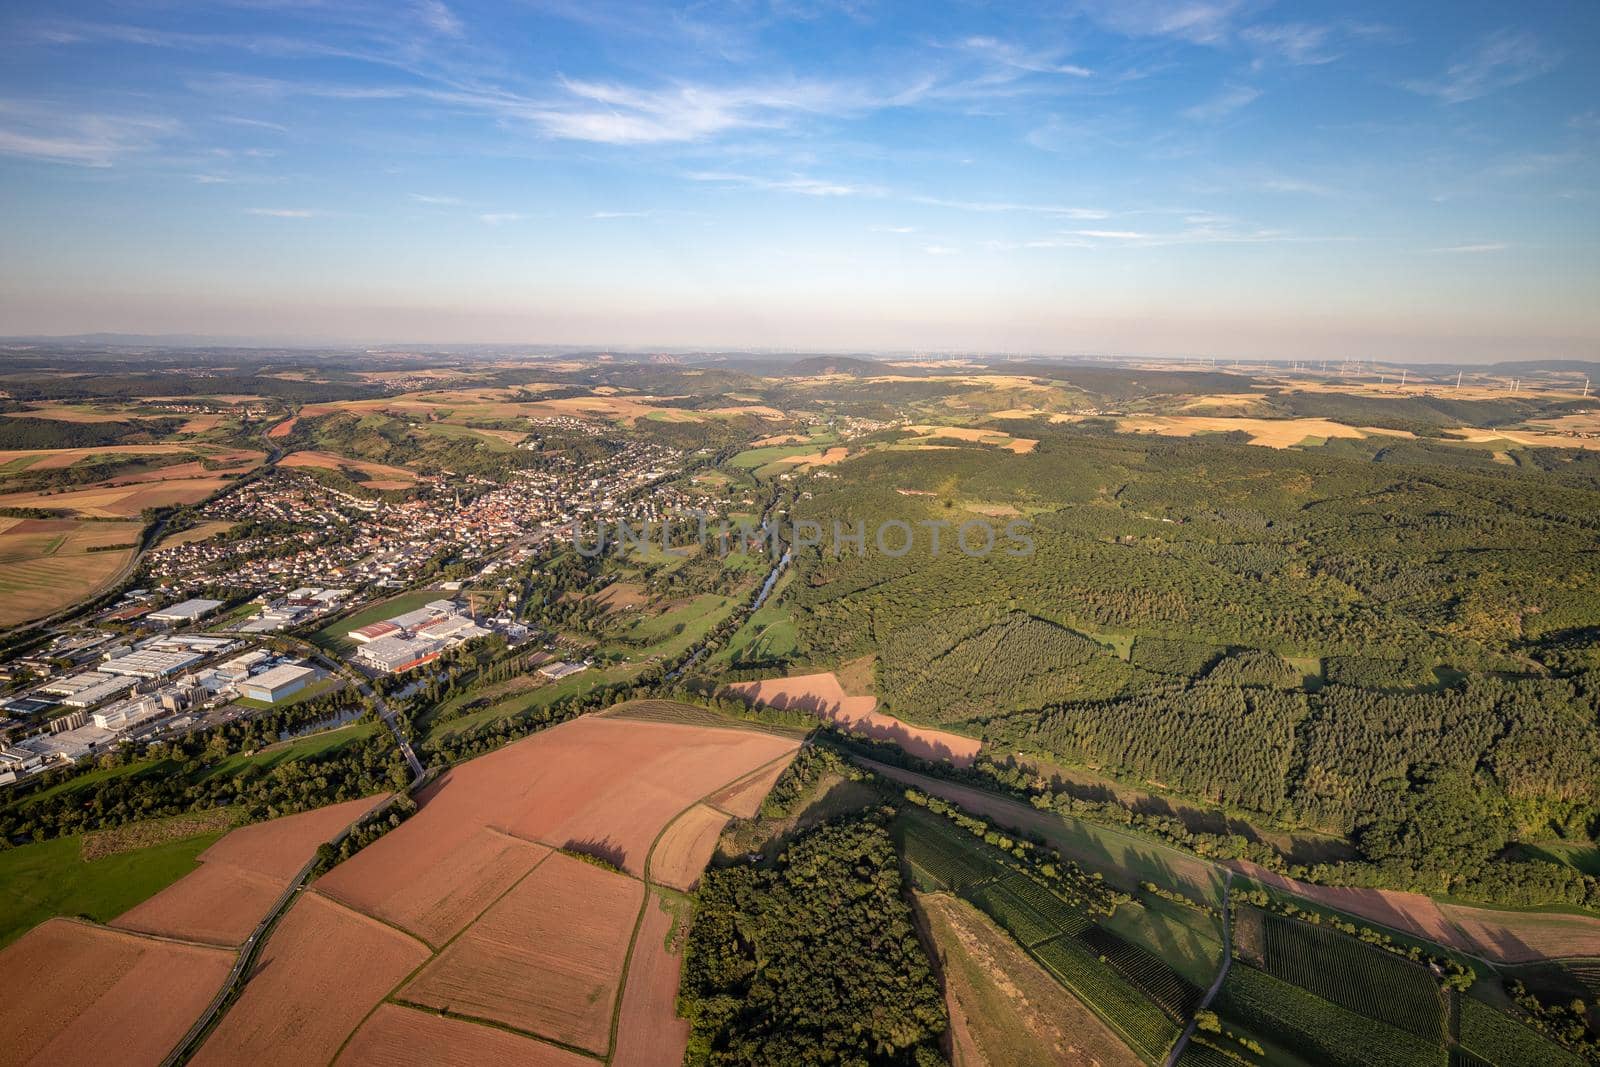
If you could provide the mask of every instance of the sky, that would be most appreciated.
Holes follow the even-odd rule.
[[[1479,361],[1600,356],[1600,3],[1322,3],[1239,0],[887,3],[864,0],[705,0],[688,4],[567,0],[286,0],[69,2],[4,4],[0,26],[0,334],[183,333],[361,343],[483,342],[854,350]]]

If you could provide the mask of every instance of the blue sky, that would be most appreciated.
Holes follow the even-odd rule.
[[[98,4],[9,4],[0,20],[0,333],[179,332],[373,341],[464,341],[1414,358],[1454,362],[1600,352],[1600,4],[1295,4],[1221,0],[1046,3],[705,2],[686,5],[535,0],[508,3],[123,0]]]

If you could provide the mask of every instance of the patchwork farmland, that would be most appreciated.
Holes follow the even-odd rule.
[[[200,1063],[236,1062],[273,1052],[301,1062],[364,1062],[413,1033],[429,1048],[450,1039],[554,1064],[570,1062],[576,1051],[626,1062],[679,1062],[688,1033],[673,1013],[682,936],[673,903],[706,864],[727,814],[711,806],[719,797],[746,809],[755,783],[769,783],[798,749],[798,739],[756,730],[587,715],[450,769],[420,794],[417,813],[320,879],[293,904],[240,995],[196,1057]],[[336,983],[333,976],[351,971],[350,958],[359,959],[360,980]]]

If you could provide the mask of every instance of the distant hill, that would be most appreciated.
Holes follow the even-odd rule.
[[[789,365],[783,372],[791,376],[813,376],[843,374],[858,377],[872,376],[884,373],[884,367],[874,360],[847,356],[831,356],[815,356],[801,359]]]
[[[1169,371],[1081,366],[1043,363],[1016,363],[1004,365],[1007,373],[1062,381],[1087,392],[1113,400],[1126,400],[1141,396],[1187,394],[1232,393],[1249,391],[1255,383],[1250,377],[1215,371]]]

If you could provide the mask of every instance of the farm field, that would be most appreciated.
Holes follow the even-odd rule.
[[[241,945],[318,848],[381,802],[381,798],[364,798],[242,827],[228,833],[199,856],[200,868],[116,918],[111,924],[121,929],[228,947]]]
[[[372,489],[403,489],[410,488],[417,484],[419,476],[414,472],[403,468],[317,451],[297,451],[286,456],[278,462],[280,466],[292,468],[310,468],[336,471],[347,469],[357,472],[360,476],[357,480],[359,484]]]
[[[443,945],[550,854],[548,847],[524,841],[487,827],[456,829],[439,825],[419,853],[391,847],[375,853],[358,866],[347,861],[318,881],[319,891],[343,903],[403,928],[435,947]],[[418,800],[426,806],[443,781],[426,789]]]
[[[1100,920],[1100,926],[1164,960],[1195,987],[1208,987],[1222,963],[1222,953],[1220,920],[1154,896],[1118,906],[1114,916]]]
[[[222,836],[220,830],[117,853],[86,863],[82,857],[83,838],[72,836],[0,850],[0,897],[9,902],[0,912],[0,947],[14,941],[36,925],[55,916],[85,915],[99,922],[107,922],[193,872],[202,853]]]
[[[956,1067],[1098,1062],[1105,1067],[1127,1067],[1142,1062],[1096,1015],[1077,1000],[979,910],[947,893],[920,893],[915,898],[940,957],[946,983],[946,1000],[952,1019]]]
[[[378,1064],[424,1063],[441,1067],[477,1067],[485,1063],[514,1064],[524,1067],[587,1067],[595,1062],[591,1058],[502,1029],[455,1019],[435,1013],[384,1002],[366,1020],[341,1051],[335,1063],[351,1067]]]
[[[1550,1067],[1577,1067],[1584,1062],[1579,1056],[1547,1040],[1535,1031],[1509,1016],[1470,996],[1462,996],[1460,1000],[1460,1046],[1486,1061],[1495,1064],[1538,1064]]]
[[[1553,912],[1523,911],[1500,911],[1443,902],[1440,907],[1445,917],[1461,934],[1466,944],[1457,946],[1509,963],[1527,962],[1543,958],[1567,956],[1600,956],[1600,918]]]
[[[164,535],[154,547],[153,551],[199,542],[220,535],[233,527],[233,523],[222,521],[208,521],[179,532]]]
[[[99,592],[127,565],[140,538],[143,524],[132,522],[93,522],[70,519],[0,517],[0,629],[52,614]]]
[[[1405,1030],[1433,1042],[1443,1042],[1446,1023],[1445,1003],[1438,984],[1426,968],[1365,944],[1339,931],[1264,912],[1264,958],[1260,967],[1267,973],[1361,1015]]]
[[[1236,1020],[1247,1032],[1257,1032],[1291,1048],[1311,1062],[1350,1067],[1443,1067],[1445,1054],[1443,1046],[1353,1013],[1243,963],[1235,962],[1213,1006],[1227,1027]]]
[[[705,799],[767,776],[794,753],[799,740],[758,730],[645,721],[586,715],[456,766],[419,794],[417,813],[318,880],[291,912],[308,911],[282,945],[274,932],[262,967],[203,1052],[240,1056],[281,1038],[300,1056],[327,1059],[373,1007],[385,1002],[382,1023],[366,1022],[350,1047],[393,1048],[394,1032],[424,1027],[420,1042],[442,1040],[435,1025],[396,1011],[407,1006],[464,1026],[487,1020],[518,1035],[606,1056],[613,1049],[630,1062],[660,1062],[658,1034],[688,1033],[673,1017],[682,934],[676,892],[646,885],[644,877],[688,885],[703,865],[727,816],[704,806]],[[375,960],[380,974],[356,988],[329,992],[333,963],[309,944],[309,928]],[[312,1025],[303,1016],[316,995],[334,996],[338,1004]],[[660,710],[686,718],[702,709],[660,701]],[[273,1030],[305,1023],[306,1034]]]
[[[195,503],[204,499],[228,484],[227,477],[208,476],[116,483],[50,492],[21,492],[0,494],[0,507],[34,509],[62,510],[92,518],[135,518],[145,509]]]
[[[913,883],[932,890],[948,890],[979,908],[1112,1029],[1127,1046],[1149,1061],[1157,1060],[1177,1037],[1176,1019],[1187,1019],[1198,1002],[1199,990],[1181,979],[1166,963],[1096,926],[1084,911],[1072,906],[1029,876],[1013,872],[1000,860],[1003,855],[938,815],[911,809],[897,817],[893,830],[896,843],[913,872]]]
[[[1170,416],[1136,416],[1119,419],[1119,429],[1134,433],[1152,433],[1170,436],[1187,436],[1208,433],[1242,432],[1248,434],[1251,444],[1281,449],[1295,446],[1313,437],[1325,440],[1336,438],[1362,439],[1374,435],[1413,437],[1408,432],[1369,427],[1355,427],[1329,419],[1309,418],[1264,418],[1193,416],[1174,415]]]
[[[331,1061],[345,1040],[378,1001],[430,955],[421,942],[311,891],[301,893],[267,940],[241,993],[190,1061],[198,1065],[248,1062],[325,1063]]]
[[[612,1067],[678,1067],[683,1063],[690,1032],[689,1022],[677,1016],[676,1007],[682,956],[691,907],[689,900],[652,890],[646,900],[629,962],[626,983],[615,1024],[615,1044],[610,1060]]]
[[[892,741],[912,755],[928,760],[944,759],[958,766],[969,766],[982,744],[977,739],[939,730],[911,725],[876,710],[877,700],[874,696],[854,697],[846,695],[836,675],[828,673],[729,684],[727,691],[751,703],[783,709],[806,710],[842,728],[879,740]]]
[[[652,882],[685,892],[692,891],[716,849],[718,839],[729,820],[727,815],[705,804],[697,804],[668,825],[656,843],[651,853],[649,874]],[[780,773],[784,764],[780,762],[777,766]]]
[[[0,953],[0,1016],[7,1026],[3,1057],[6,1063],[43,1065],[103,1062],[111,1048],[121,1063],[160,1063],[220,988],[235,959],[231,952],[143,937],[61,917],[45,922]]]
[[[402,1001],[473,1018],[481,1018],[603,1055],[609,1046],[612,1012],[637,917],[644,901],[643,883],[560,853],[552,853],[396,993]]]

